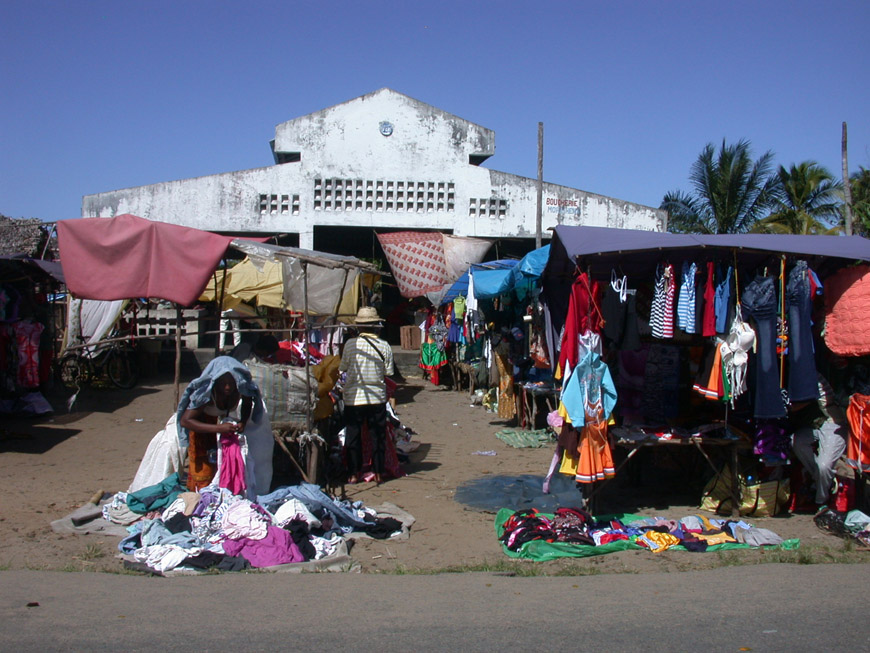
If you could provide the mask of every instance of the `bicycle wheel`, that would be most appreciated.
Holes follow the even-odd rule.
[[[62,383],[67,386],[76,386],[87,381],[87,364],[76,354],[68,354],[61,358],[58,368]]]
[[[114,348],[109,352],[105,367],[108,376],[111,382],[120,389],[130,389],[136,385],[138,378],[138,367],[129,350],[122,348]]]

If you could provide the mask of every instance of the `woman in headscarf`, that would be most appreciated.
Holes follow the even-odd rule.
[[[270,424],[259,389],[252,379],[249,370],[240,362],[230,356],[220,356],[211,361],[199,377],[190,383],[183,394],[177,410],[165,427],[151,442],[129,491],[133,491],[158,483],[174,472],[181,472],[187,459],[187,487],[193,491],[212,484],[218,471],[217,449],[221,448],[221,467],[231,462],[242,475],[234,474],[229,486],[222,473],[218,484],[255,500],[257,495],[268,493],[271,489],[273,441]],[[234,420],[221,423],[226,417]],[[238,464],[243,464],[243,470],[238,470]]]

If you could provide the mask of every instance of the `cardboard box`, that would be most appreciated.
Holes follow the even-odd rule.
[[[400,329],[400,340],[401,348],[405,350],[419,350],[421,342],[421,332],[418,326],[412,325],[407,326],[402,326]]]

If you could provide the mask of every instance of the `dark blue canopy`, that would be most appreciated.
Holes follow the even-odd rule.
[[[61,283],[65,283],[63,272],[60,262],[32,258],[24,254],[12,254],[10,255],[0,256],[0,260],[8,260],[40,268],[46,274],[52,277]]]
[[[733,258],[735,252],[743,264],[753,264],[775,255],[785,254],[808,259],[839,259],[838,267],[851,260],[870,261],[870,240],[857,236],[793,235],[765,234],[729,234],[721,235],[679,234],[599,227],[559,225],[555,228],[550,255],[544,274],[545,278],[572,277],[577,263],[593,266],[595,272],[603,273],[617,267],[629,274],[648,273],[651,265],[667,258],[673,261],[706,257],[720,259]]]

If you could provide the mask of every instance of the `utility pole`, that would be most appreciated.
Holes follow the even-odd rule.
[[[843,184],[845,200],[844,206],[845,212],[845,232],[847,236],[852,236],[852,202],[850,180],[848,170],[847,147],[847,124],[844,120],[842,124],[842,139],[841,143]]]
[[[542,245],[542,207],[543,173],[543,122],[538,122],[538,155],[537,178],[537,195],[536,218],[536,239],[535,243],[536,249],[540,249]]]

